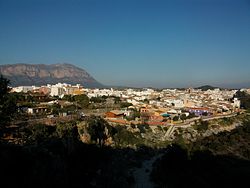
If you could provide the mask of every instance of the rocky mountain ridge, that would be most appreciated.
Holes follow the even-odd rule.
[[[11,81],[11,86],[31,85],[35,85],[39,86],[41,85],[61,83],[76,84],[80,84],[86,87],[102,87],[104,86],[97,81],[87,72],[83,69],[75,66],[71,64],[64,63],[62,64],[16,64],[0,65],[0,74],[7,78]]]

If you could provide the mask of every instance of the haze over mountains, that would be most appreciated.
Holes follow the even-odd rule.
[[[125,86],[121,85],[117,86],[113,85],[103,85],[90,75],[87,71],[72,64],[65,63],[51,64],[28,64],[23,63],[19,64],[10,64],[0,65],[0,74],[7,78],[11,81],[11,86],[21,86],[30,85],[28,86],[34,85],[39,86],[49,84],[63,83],[74,84],[80,84],[88,88],[103,88],[107,87],[120,88],[143,88],[139,86],[137,87],[132,87],[128,85]],[[240,84],[223,84],[216,87],[209,85],[198,86],[194,88],[205,90],[209,89],[222,88],[241,88],[246,87],[250,85],[250,83],[244,83]],[[149,84],[147,88],[160,88],[158,87],[152,86]],[[168,87],[166,82],[166,87],[159,87],[162,88],[175,88],[173,87]],[[189,88],[188,84],[185,88]],[[140,85],[140,83],[137,84]]]
[[[95,87],[99,88],[104,86],[97,81],[87,72],[83,69],[70,64],[62,63],[64,64],[49,64],[51,65],[43,64],[16,64],[0,65],[0,73],[11,81],[11,86],[31,85],[35,85],[39,86],[49,84],[63,83],[74,84],[80,84],[86,87],[94,88]]]

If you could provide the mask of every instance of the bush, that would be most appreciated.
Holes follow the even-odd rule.
[[[121,102],[120,105],[121,108],[126,108],[133,105],[132,103],[125,102]]]
[[[119,146],[123,146],[127,147],[129,145],[140,145],[141,142],[140,141],[135,135],[136,134],[132,133],[125,128],[127,127],[120,126],[116,126],[116,130],[117,132],[114,136],[114,140],[116,145]]]
[[[193,125],[193,128],[199,131],[206,131],[208,129],[209,123],[208,121],[201,121],[197,122],[196,120],[194,127]]]
[[[179,119],[179,117],[178,116],[174,116],[173,119],[173,121],[178,121]]]

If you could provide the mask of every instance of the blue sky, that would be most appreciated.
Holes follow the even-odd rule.
[[[144,87],[148,86],[157,87],[193,87],[208,84],[227,87],[250,87],[250,0],[244,0],[70,0],[66,1],[60,0],[0,0],[0,64],[25,63],[43,63],[47,64],[64,62],[73,64],[85,69],[100,82],[107,85],[120,85]]]

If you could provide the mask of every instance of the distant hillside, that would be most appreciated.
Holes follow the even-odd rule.
[[[204,85],[204,86],[197,87],[196,89],[201,89],[202,91],[206,91],[210,89],[211,90],[213,90],[220,87],[216,87],[208,85]]]
[[[7,65],[0,65],[0,74],[7,78],[11,81],[11,86],[31,85],[35,85],[39,86],[49,84],[63,83],[74,84],[80,84],[86,87],[103,87],[103,85],[96,81],[89,73],[82,69],[71,64],[53,64],[49,65],[45,64],[9,64]]]

